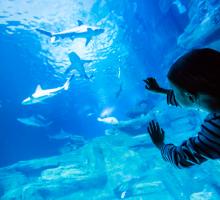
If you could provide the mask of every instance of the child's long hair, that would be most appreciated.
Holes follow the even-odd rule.
[[[220,52],[207,48],[202,49],[198,49],[190,51],[192,52],[187,53],[178,59],[171,67],[167,75],[169,80],[176,85],[195,95],[199,93],[202,93],[210,95],[220,100]]]

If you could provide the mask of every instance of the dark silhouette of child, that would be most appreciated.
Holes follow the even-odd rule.
[[[147,128],[152,141],[161,152],[163,159],[171,163],[179,168],[189,167],[193,165],[200,164],[210,159],[216,159],[220,158],[220,52],[211,49],[205,48],[203,49],[197,49],[187,53],[178,59],[170,68],[167,76],[172,90],[162,89],[154,78],[147,78],[144,82],[146,83],[145,87],[147,90],[167,95],[167,103],[176,106],[197,108],[208,111],[210,113],[204,121],[199,132],[196,137],[192,137],[182,143],[179,147],[172,144],[164,144],[164,138],[165,136],[164,131],[156,121],[151,121]]]

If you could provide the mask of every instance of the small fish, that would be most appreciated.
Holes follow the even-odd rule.
[[[50,37],[51,38],[51,42],[53,42],[58,39],[71,38],[69,39],[84,38],[86,39],[86,45],[85,43],[86,47],[94,36],[97,36],[104,32],[104,29],[97,27],[84,25],[82,22],[83,21],[78,20],[78,26],[75,27],[71,29],[55,33],[50,32],[42,29],[35,29],[39,32]]]
[[[97,119],[100,123],[101,122],[108,124],[115,125],[119,123],[118,119],[114,117],[110,117],[102,118],[98,117]]]
[[[65,85],[56,88],[50,89],[42,89],[40,85],[38,85],[34,93],[29,97],[28,97],[22,101],[22,105],[29,105],[43,102],[44,100],[52,97],[56,95],[62,91],[63,90],[68,90],[71,81],[74,76],[75,75],[71,75],[71,77],[67,79],[67,81],[63,84]]]
[[[117,76],[119,80],[121,77],[121,68],[119,67],[118,75]]]
[[[115,96],[117,98],[119,98],[123,90],[123,83],[121,81],[119,88],[116,93]]]
[[[52,124],[51,120],[49,123],[42,115],[33,115],[33,116],[25,118],[17,118],[18,121],[28,126],[39,127],[47,127]]]

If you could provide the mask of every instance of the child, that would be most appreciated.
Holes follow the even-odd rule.
[[[199,49],[193,50],[179,58],[171,67],[168,73],[168,79],[171,86],[172,90],[163,89],[158,84],[154,78],[148,78],[144,81],[146,84],[145,88],[150,91],[167,94],[167,103],[175,106],[199,108],[210,112],[202,125],[200,131],[196,137],[192,137],[185,141],[180,146],[176,146],[172,144],[164,144],[164,131],[157,122],[151,121],[147,129],[153,142],[160,151],[164,160],[169,162],[180,168],[189,167],[196,164],[200,164],[209,159],[216,159],[220,158],[220,52],[206,48],[204,49]]]

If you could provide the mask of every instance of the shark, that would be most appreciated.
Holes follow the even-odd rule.
[[[50,121],[49,123],[42,115],[33,115],[33,116],[25,118],[17,118],[17,122],[18,121],[28,126],[39,127],[47,127],[53,123],[53,122]]]
[[[87,46],[93,37],[97,36],[103,33],[104,31],[104,29],[98,27],[86,25],[84,25],[82,21],[78,20],[78,26],[71,28],[73,29],[66,30],[59,32],[55,33],[51,32],[41,29],[37,28],[36,31],[40,32],[40,33],[50,37],[50,41],[53,42],[59,39],[69,38],[75,40],[73,39],[80,38],[84,38],[86,39],[86,43],[85,45]]]
[[[92,60],[84,60],[80,59],[80,58],[75,52],[71,52],[70,54],[69,52],[69,57],[71,64],[67,70],[65,71],[65,75],[66,74],[70,73],[73,69],[75,69],[79,72],[80,76],[88,80],[90,80],[93,76],[94,75],[88,76],[85,70],[84,64],[92,62]]]
[[[64,84],[65,85],[56,88],[48,89],[41,89],[43,88],[39,85],[37,85],[37,87],[35,91],[31,96],[26,98],[22,101],[22,105],[29,105],[38,103],[42,103],[45,100],[52,97],[57,95],[58,94],[62,91],[64,90],[65,91],[69,89],[69,86],[71,81],[74,76],[74,74],[72,74],[67,80]]]
[[[85,139],[81,136],[79,135],[75,135],[65,131],[62,129],[61,128],[60,132],[54,135],[49,135],[49,138],[55,140],[70,140],[77,143],[77,142],[80,143],[85,143]]]

